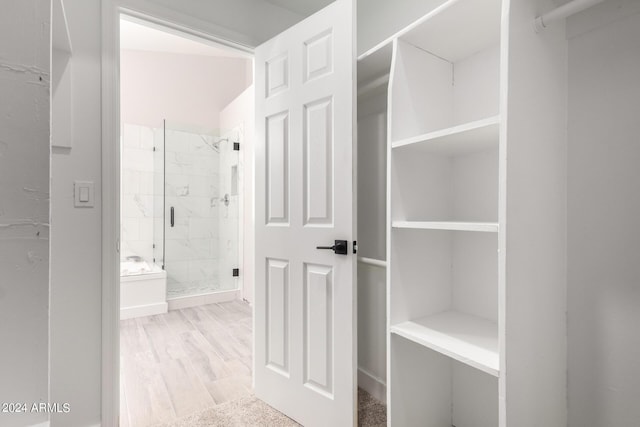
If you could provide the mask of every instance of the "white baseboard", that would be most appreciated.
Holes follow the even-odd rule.
[[[133,318],[167,313],[168,309],[168,305],[165,301],[164,303],[151,304],[147,305],[128,307],[120,309],[120,318],[121,320]]]
[[[240,290],[231,290],[229,291],[222,291],[205,294],[168,299],[168,310],[175,310],[209,304],[232,301],[240,298]]]
[[[367,392],[375,398],[381,402],[386,403],[386,384],[384,380],[379,378],[362,368],[358,368],[358,386]]]

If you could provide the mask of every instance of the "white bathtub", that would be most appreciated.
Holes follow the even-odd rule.
[[[146,262],[131,262],[127,261],[121,263],[120,296],[120,319],[126,319],[157,314],[167,313],[168,309],[168,305],[166,299],[166,281],[167,277],[166,272],[160,267],[156,265],[150,265]]]

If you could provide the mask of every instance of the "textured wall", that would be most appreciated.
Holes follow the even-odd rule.
[[[48,401],[49,212],[49,188],[50,38],[50,2],[43,0],[25,0],[4,4],[0,18],[0,402],[19,402],[28,404],[28,413],[33,403]],[[49,417],[43,413],[9,414],[0,412],[0,425],[8,427],[29,425],[45,421]]]

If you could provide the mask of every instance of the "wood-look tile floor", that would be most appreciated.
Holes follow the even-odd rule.
[[[121,321],[120,421],[121,427],[143,427],[172,421],[219,404],[251,395],[252,322],[250,305],[238,301],[234,301],[173,311],[166,314],[126,320]]]

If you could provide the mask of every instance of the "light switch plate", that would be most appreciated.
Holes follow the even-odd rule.
[[[78,208],[93,208],[95,201],[94,182],[88,181],[74,181],[74,206]]]

